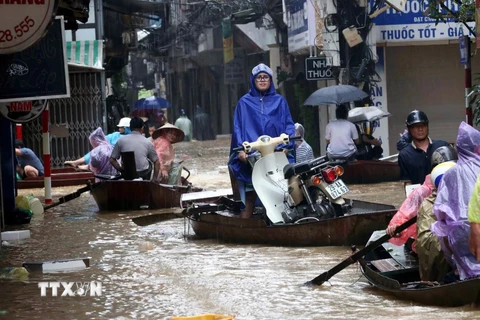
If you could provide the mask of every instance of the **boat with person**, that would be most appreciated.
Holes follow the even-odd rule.
[[[117,211],[128,210],[151,209],[161,209],[166,208],[179,207],[180,203],[180,198],[182,194],[192,191],[192,186],[187,183],[186,185],[176,185],[158,184],[151,181],[135,180],[107,180],[99,183],[90,191],[100,211]]]
[[[342,179],[346,184],[367,184],[385,182],[396,181],[400,181],[400,167],[398,166],[398,162],[375,160],[358,160],[342,164],[344,172]]]
[[[275,146],[286,144],[299,138],[283,134],[278,137],[260,136],[255,142],[246,142],[232,151],[243,151],[250,154],[248,160],[255,160],[252,172],[252,181],[258,200],[254,207],[252,218],[242,216],[241,206],[242,184],[231,173],[232,195],[226,196],[198,194],[182,195],[182,206],[196,235],[202,238],[216,239],[234,243],[263,244],[293,246],[322,246],[364,244],[374,230],[385,227],[396,212],[395,206],[343,198],[350,191],[341,178],[345,170],[336,162],[330,160],[325,156],[300,163],[290,164],[284,152],[275,152]],[[252,150],[258,151],[258,156]]]
[[[366,279],[374,286],[380,290],[401,299],[432,306],[454,307],[466,305],[474,303],[480,303],[480,277],[449,283],[448,284],[435,282],[421,281],[420,278],[418,260],[410,254],[404,245],[398,246],[392,244],[388,242],[385,242],[368,253],[363,258],[358,260],[361,265],[361,270]],[[370,243],[381,237],[385,234],[385,229],[374,232],[368,242]]]
[[[89,171],[84,171],[71,167],[64,167],[60,168],[53,168],[51,171],[51,181],[52,187],[59,187],[79,185],[84,185],[94,181],[94,176],[93,172]],[[45,177],[41,176],[42,177],[29,177],[22,180],[17,180],[17,186],[19,189],[42,188],[44,187],[44,181]]]

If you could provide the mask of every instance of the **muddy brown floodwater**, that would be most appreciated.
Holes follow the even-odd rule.
[[[141,228],[131,221],[131,217],[157,212],[152,210],[106,213],[99,213],[95,203],[89,194],[85,193],[79,198],[51,209],[44,216],[23,227],[31,230],[31,238],[23,241],[4,243],[0,250],[0,267],[19,266],[24,262],[63,258],[91,257],[90,268],[73,272],[44,274],[32,272],[26,281],[0,280],[0,319],[168,319],[173,316],[212,313],[235,315],[237,320],[292,319],[469,319],[480,318],[480,311],[475,305],[448,309],[418,305],[398,300],[371,287],[360,274],[357,264],[346,268],[321,287],[313,289],[302,286],[304,282],[331,268],[350,254],[348,247],[318,247],[298,248],[227,244],[209,240],[188,240],[183,235],[193,233],[184,219],[176,219]],[[196,185],[210,189],[225,188],[231,186],[226,167],[229,137],[219,137],[218,140],[176,144],[177,153],[188,155],[185,165],[192,172],[191,181]],[[44,281],[84,282],[99,281],[103,286],[102,296],[94,297],[64,297],[40,296],[38,283]],[[404,198],[402,184],[394,182],[369,185],[350,185],[349,197],[399,206]],[[80,187],[54,188],[53,193],[55,199]],[[33,194],[42,198],[43,189],[19,190],[20,194]]]

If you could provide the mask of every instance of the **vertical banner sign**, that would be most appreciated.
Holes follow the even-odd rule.
[[[476,47],[477,49],[480,48],[480,0],[476,0],[475,18],[476,24]]]
[[[465,37],[463,32],[463,28],[461,27],[460,26],[459,35],[459,40],[460,58],[460,62],[462,65],[466,65],[468,63],[469,57],[468,46],[468,42],[470,41],[469,37]]]
[[[383,110],[388,112],[387,101],[387,86],[385,64],[385,47],[380,47],[376,47],[378,59],[375,65],[375,70],[380,77],[380,81],[376,83],[376,87],[371,87],[371,96],[373,101],[373,105]],[[375,130],[374,135],[377,139],[381,138],[382,142],[382,147],[384,151],[383,156],[387,156],[390,155],[389,144],[389,139],[388,118],[384,118],[380,120],[380,126]],[[394,136],[392,139],[396,140],[399,136]]]
[[[288,7],[288,25],[287,29],[288,39],[288,52],[293,53],[304,48],[308,48],[309,44],[308,8],[307,0],[294,0],[289,2]],[[314,14],[313,10],[310,14]],[[314,8],[309,8],[312,10]]]
[[[2,18],[0,20],[0,55],[13,53],[22,51],[41,39],[50,25],[52,20],[55,16],[58,0],[0,0],[0,10]]]
[[[228,63],[234,59],[233,38],[232,26],[231,21],[230,19],[226,19],[222,21],[223,46],[224,58],[224,63]]]

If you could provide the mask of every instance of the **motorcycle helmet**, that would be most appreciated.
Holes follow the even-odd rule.
[[[406,121],[406,126],[408,127],[414,124],[421,123],[423,123],[428,124],[429,122],[427,115],[422,111],[418,110],[414,110],[408,114]]]
[[[456,164],[454,161],[447,161],[449,162],[445,162],[441,163],[435,167],[432,171],[430,176],[432,184],[438,189],[440,181],[442,180],[443,176],[447,170],[448,171],[451,168]]]
[[[432,153],[431,162],[431,167],[433,168],[438,165],[445,162],[452,161],[456,162],[458,159],[458,155],[456,151],[453,147],[449,146],[443,146],[438,148]]]

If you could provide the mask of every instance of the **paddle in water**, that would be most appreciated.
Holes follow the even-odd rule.
[[[350,265],[354,263],[364,256],[367,253],[373,250],[386,241],[392,237],[388,234],[384,235],[366,246],[362,249],[356,252],[346,259],[341,262],[331,269],[321,274],[315,278],[305,283],[305,285],[310,286],[319,286],[328,280],[336,274]],[[394,234],[398,234],[412,225],[416,222],[417,218],[416,216],[406,222],[396,228]]]
[[[147,226],[161,222],[177,218],[181,218],[186,217],[180,212],[162,212],[164,213],[146,215],[132,218],[132,220],[136,225],[141,226]]]

